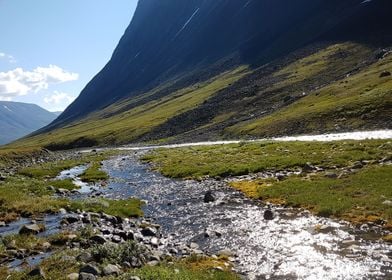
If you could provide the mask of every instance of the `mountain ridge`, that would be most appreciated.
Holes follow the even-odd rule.
[[[289,1],[285,0],[237,1],[216,0],[168,1],[140,0],[132,22],[125,32],[107,65],[90,82],[75,101],[51,124],[34,135],[38,136],[57,131],[65,132],[70,139],[66,147],[114,144],[139,141],[156,141],[173,137],[179,140],[184,133],[192,138],[195,131],[205,137],[253,137],[240,128],[237,132],[226,126],[234,126],[241,122],[258,122],[257,118],[279,111],[303,98],[298,94],[307,91],[315,92],[314,88],[336,83],[351,72],[374,71],[365,67],[384,68],[377,64],[376,53],[391,49],[392,27],[388,13],[391,3],[386,0],[363,1],[359,0],[338,1],[315,0]],[[284,67],[308,56],[307,64],[300,65],[293,71],[304,72],[299,68],[316,70],[302,80],[291,80],[278,72]],[[370,123],[382,128],[391,124],[382,118],[378,123],[372,113],[368,119],[369,123],[351,120],[338,127],[348,130],[366,128]],[[232,73],[241,68],[249,68],[244,78],[238,71],[238,78],[227,84],[223,73]],[[185,100],[194,94],[192,103],[174,104],[179,97]],[[301,130],[283,130],[292,133],[310,132],[311,128],[307,126]],[[324,127],[317,128],[317,132],[332,131],[330,122]],[[214,82],[219,85],[211,93],[206,83]],[[237,85],[249,75],[253,77],[238,89]],[[354,118],[361,118],[365,115],[356,110]],[[274,81],[282,87],[278,91],[270,81]],[[216,127],[215,131],[205,130],[205,126]],[[219,127],[208,122],[219,120]],[[361,106],[352,95],[351,99],[357,106]],[[267,133],[279,135],[283,132],[277,129],[275,133]],[[261,137],[268,130],[259,130]],[[96,127],[96,133],[90,132],[92,126]],[[209,92],[202,94],[198,87]],[[240,101],[247,98],[253,102]],[[271,86],[266,89],[261,83]],[[295,74],[288,71],[288,77]],[[237,103],[239,111],[233,107]],[[350,51],[351,46],[357,53]],[[53,145],[58,148],[63,145]]]
[[[12,141],[16,139],[27,135],[44,126],[48,124],[52,121],[58,116],[34,104],[25,103],[8,101],[0,101],[0,129],[1,133],[0,138],[0,144],[5,144]]]

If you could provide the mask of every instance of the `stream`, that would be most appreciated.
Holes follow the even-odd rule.
[[[377,241],[377,235],[354,228],[344,222],[313,216],[309,212],[271,206],[278,216],[272,221],[264,221],[263,214],[266,206],[260,203],[246,198],[240,193],[226,186],[223,182],[211,181],[196,182],[170,179],[150,170],[148,166],[140,162],[137,155],[125,157],[116,157],[104,162],[103,169],[112,177],[108,188],[104,190],[104,196],[111,198],[138,197],[148,202],[144,209],[145,215],[152,218],[162,226],[163,233],[171,238],[173,242],[194,242],[200,245],[201,249],[211,253],[216,253],[221,250],[231,251],[235,257],[235,269],[248,279],[392,279],[392,245]],[[214,203],[203,203],[203,197],[208,190],[212,190],[218,198]],[[366,232],[367,238],[361,238]]]

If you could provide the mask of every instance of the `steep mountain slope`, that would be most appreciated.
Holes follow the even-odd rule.
[[[47,125],[54,120],[58,116],[36,105],[16,102],[0,101],[0,144],[5,144],[12,141],[24,136],[34,131]]]
[[[341,130],[390,127],[390,77],[379,78],[380,71],[391,71],[389,52],[392,40],[392,24],[388,17],[392,6],[389,0],[348,0],[344,1],[332,0],[189,0],[140,0],[134,17],[109,62],[86,87],[75,101],[50,125],[23,143],[30,145],[40,142],[51,148],[67,148],[83,146],[117,144],[141,141],[169,140],[174,141],[235,137],[258,137],[288,133],[319,132]],[[292,114],[286,113],[284,125],[279,118],[281,111],[291,112],[292,108],[296,108]]]

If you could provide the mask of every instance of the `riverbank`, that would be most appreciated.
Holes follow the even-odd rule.
[[[228,180],[232,186],[253,198],[262,199],[269,202],[309,209],[316,214],[344,219],[354,223],[376,222],[391,230],[392,214],[391,210],[392,190],[389,185],[392,180],[391,164],[392,156],[392,145],[390,140],[362,140],[358,141],[346,140],[331,142],[282,142],[268,141],[256,143],[246,143],[212,146],[188,147],[172,149],[161,149],[155,150],[144,156],[143,160],[152,163],[156,170],[169,177],[202,179],[211,177],[219,179],[232,178]],[[244,176],[239,178],[232,177]]]

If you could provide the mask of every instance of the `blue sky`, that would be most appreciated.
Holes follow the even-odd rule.
[[[138,0],[0,0],[0,100],[10,100],[37,104],[51,111],[63,110],[80,92],[91,79],[108,61],[114,49],[131,20]]]

